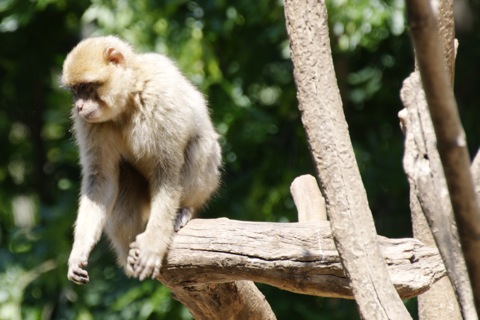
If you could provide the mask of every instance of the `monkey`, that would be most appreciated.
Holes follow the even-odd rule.
[[[218,135],[211,120],[205,98],[181,72],[170,58],[157,53],[138,53],[125,41],[115,36],[87,38],[78,43],[70,52],[64,61],[61,79],[62,86],[70,90],[73,96],[73,105],[71,115],[75,139],[78,146],[82,177],[77,216],[74,227],[73,243],[68,262],[68,279],[78,284],[87,284],[90,278],[86,269],[90,253],[104,231],[116,254],[118,264],[123,267],[125,273],[140,280],[157,277],[175,232],[185,225],[198,210],[202,208],[219,186],[222,161]]]

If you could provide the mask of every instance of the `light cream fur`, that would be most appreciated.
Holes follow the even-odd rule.
[[[79,43],[69,54],[64,63],[62,78],[63,85],[74,92],[74,106],[72,113],[75,135],[80,151],[80,161],[82,169],[82,187],[68,274],[69,279],[77,283],[87,283],[89,279],[85,267],[90,253],[104,229],[117,253],[118,263],[125,267],[126,273],[140,279],[155,277],[158,273],[174,232],[175,223],[185,223],[185,217],[202,207],[219,185],[221,153],[217,134],[212,124],[204,98],[167,57],[155,53],[138,54],[125,42],[113,36],[86,39]]]

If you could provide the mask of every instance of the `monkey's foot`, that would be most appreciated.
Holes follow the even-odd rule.
[[[176,220],[175,218],[174,228],[175,232],[177,232],[182,228],[192,219],[193,215],[193,209],[189,208],[182,208],[178,210]]]
[[[86,267],[88,263],[87,261],[69,261],[68,275],[67,276],[69,280],[80,285],[89,283],[89,279],[88,272],[82,268]]]
[[[162,250],[157,250],[163,245],[155,243],[158,241],[149,241],[149,238],[144,235],[146,234],[141,234],[137,236],[136,241],[130,244],[130,251],[127,260],[126,273],[142,281],[148,277],[154,279],[159,275],[162,262],[162,260],[166,252],[166,248]],[[153,247],[156,250],[152,250]]]

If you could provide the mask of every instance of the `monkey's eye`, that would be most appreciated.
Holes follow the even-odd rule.
[[[71,90],[74,95],[80,95],[89,94],[87,95],[94,93],[99,85],[99,83],[91,82],[87,82],[83,83],[80,83],[71,87]]]

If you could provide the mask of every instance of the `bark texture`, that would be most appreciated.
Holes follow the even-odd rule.
[[[215,320],[274,320],[276,318],[262,293],[258,289],[252,281],[232,281],[221,283],[198,283],[194,285],[175,285],[165,282],[163,283],[172,291],[173,297],[185,305],[196,319]],[[181,274],[182,270],[177,269],[176,272]],[[166,273],[167,278],[170,273]]]
[[[443,171],[438,153],[436,149],[436,140],[424,96],[423,90],[419,84],[419,74],[410,76],[405,82],[401,94],[404,105],[410,101],[408,109],[411,113],[409,119],[405,118],[408,123],[408,132],[406,132],[405,155],[404,159],[409,161],[404,161],[405,168],[410,186],[410,202],[413,233],[416,238],[430,246],[436,246],[434,238],[430,229],[435,230],[439,228],[445,232],[450,232],[453,252],[449,257],[458,256],[460,260],[454,260],[455,265],[450,264],[451,268],[460,269],[454,272],[460,274],[463,279],[467,279],[467,290],[469,290],[469,284],[456,228],[454,221]],[[444,278],[439,281],[428,291],[418,297],[418,311],[420,320],[440,318],[445,317],[449,319],[462,319],[460,309],[450,279]],[[445,55],[445,65],[448,71],[452,85],[454,80],[455,52],[455,33],[453,15],[453,0],[442,0],[435,2],[438,6],[436,12],[442,44]],[[436,195],[441,204],[441,211],[425,210],[425,213],[433,213],[443,218],[426,220],[419,202],[420,197],[428,197],[432,194]],[[424,170],[418,172],[429,172],[432,183],[430,187],[435,189],[419,190],[415,176],[415,165],[424,166]],[[416,139],[412,139],[413,131],[417,134]],[[440,240],[438,231],[434,236]],[[413,99],[408,95],[416,95]],[[415,142],[422,144],[417,146]],[[427,158],[421,161],[421,157]],[[430,170],[431,166],[435,170]],[[425,201],[421,202],[425,205]]]
[[[458,296],[463,305],[473,307],[473,301],[467,272],[454,220],[447,187],[439,155],[436,146],[436,139],[418,72],[413,72],[404,82],[401,92],[401,97],[405,107],[400,116],[404,127],[405,143],[404,167],[410,186],[410,204],[414,236],[422,242],[432,246],[436,243],[440,249]],[[454,292],[448,279],[442,279],[430,291],[419,297],[419,315],[421,319],[445,318],[452,319],[461,319],[459,308]],[[464,315],[471,314],[471,311],[462,311]]]
[[[467,319],[475,319],[475,313],[470,285],[454,219],[443,170],[438,152],[436,148],[436,140],[418,70],[406,79],[401,92],[401,96],[405,109],[399,113],[405,135],[405,147],[404,166],[410,186],[410,202],[413,231],[415,238],[430,246],[435,246],[437,242],[443,242],[440,248],[455,287],[455,291],[449,279],[445,277],[439,281],[428,291],[418,297],[419,320],[440,318],[457,319],[462,318],[457,300],[455,296],[455,292],[462,303],[462,312]],[[444,61],[453,87],[455,57],[456,53],[452,0],[437,1],[436,14],[439,26],[440,39],[443,45]],[[435,230],[434,236],[430,230]]]
[[[391,282],[377,243],[375,228],[349,136],[333,66],[328,29],[325,2],[313,0],[302,1],[298,0],[287,0],[285,4],[287,30],[290,39],[291,55],[294,66],[294,75],[298,90],[297,95],[303,122],[320,181],[321,190],[326,202],[328,215],[331,222],[336,245],[346,272],[350,280],[356,302],[361,316],[366,319],[409,319],[410,317]]]
[[[423,86],[437,140],[437,147],[444,170],[453,210],[467,267],[473,290],[475,305],[478,313],[480,309],[480,255],[480,211],[474,189],[472,177],[470,173],[470,160],[466,146],[466,139],[460,121],[449,74],[445,65],[443,49],[439,37],[438,26],[428,1],[421,1],[407,0],[407,12],[410,23],[410,29]]]
[[[245,309],[229,298],[227,293],[245,290],[238,287],[238,281],[247,280],[264,283],[293,292],[310,295],[350,299],[354,298],[351,283],[345,273],[333,240],[329,222],[326,221],[291,223],[247,222],[222,219],[195,219],[190,222],[176,234],[159,279],[173,291],[176,298],[186,305],[197,319],[216,319],[215,314],[229,320],[225,309],[234,309],[235,316],[239,317]],[[429,289],[434,283],[446,274],[438,250],[425,246],[416,239],[390,239],[383,237],[377,237],[379,246],[390,276],[402,299],[411,298]],[[258,302],[264,299],[261,294],[250,293],[246,295],[242,294],[239,303],[243,303],[246,296],[253,294]],[[237,287],[231,286],[234,281]],[[216,287],[223,284],[224,288]],[[268,317],[260,319],[272,319]]]

